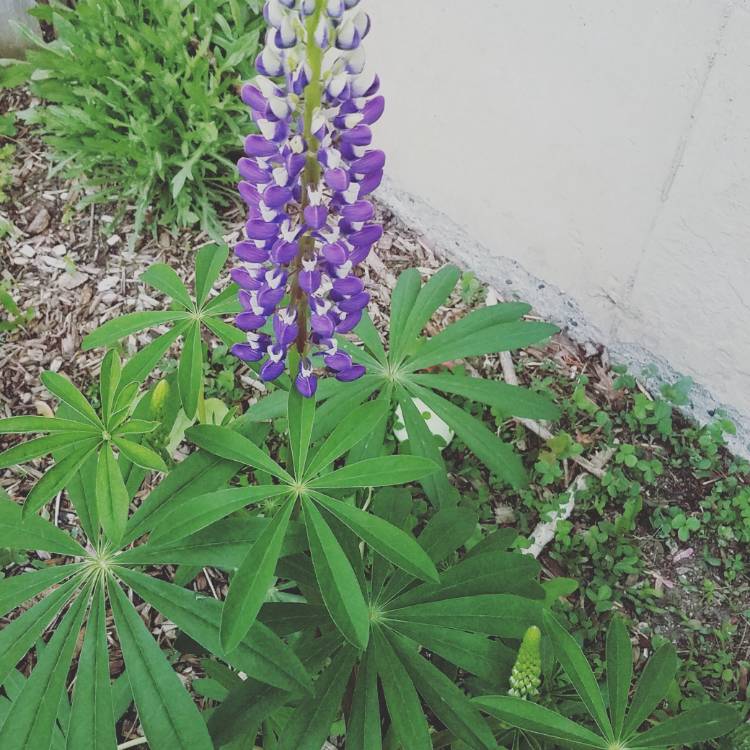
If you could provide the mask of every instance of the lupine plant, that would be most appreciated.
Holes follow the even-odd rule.
[[[107,323],[86,340],[87,348],[114,345],[133,332],[172,325],[123,364],[115,350],[104,353],[96,405],[59,374],[46,373],[42,381],[60,403],[54,417],[19,416],[0,421],[0,434],[43,433],[0,454],[0,467],[51,456],[53,463],[22,504],[0,497],[0,547],[27,553],[35,570],[19,574],[13,562],[0,582],[0,685],[0,747],[4,750],[116,750],[116,720],[135,709],[143,735],[119,747],[146,743],[155,750],[319,749],[331,737],[348,750],[501,750],[507,738],[535,737],[533,747],[658,750],[731,732],[738,718],[730,709],[711,705],[652,724],[652,716],[675,674],[674,648],[658,651],[643,674],[627,711],[632,666],[628,634],[617,620],[607,640],[607,693],[602,691],[577,645],[550,613],[561,587],[539,581],[541,565],[516,551],[513,530],[483,531],[476,512],[463,506],[414,399],[419,399],[448,421],[465,444],[498,476],[517,486],[524,480],[519,457],[491,431],[450,401],[454,396],[492,407],[496,414],[555,419],[555,405],[523,389],[450,372],[452,361],[521,347],[552,335],[553,327],[523,320],[527,305],[498,304],[471,313],[430,338],[423,329],[457,284],[457,270],[448,266],[424,285],[416,270],[403,272],[394,291],[389,332],[377,330],[365,310],[370,299],[357,270],[382,235],[368,196],[380,181],[385,157],[371,146],[371,126],[383,112],[377,77],[365,75],[361,43],[371,27],[357,0],[268,0],[265,9],[268,32],[256,79],[241,93],[261,134],[248,136],[239,169],[249,214],[229,287],[213,290],[229,250],[212,244],[196,254],[194,298],[169,266],[155,265],[142,277],[173,300],[171,310],[137,313]],[[270,392],[242,414],[214,424],[202,413],[204,332],[214,335],[254,368]],[[148,436],[170,428],[158,404],[161,385],[146,382],[162,360],[182,340],[178,390],[185,413],[197,423],[186,431],[187,457],[169,468],[148,444]],[[580,723],[538,704],[540,639],[546,637],[594,724]],[[152,609],[175,625],[180,635],[164,649],[157,643],[141,615]],[[399,452],[385,439],[397,404],[402,408],[410,443]],[[228,586],[207,596],[182,585],[208,569]],[[183,655],[202,658],[191,695],[173,668]],[[78,517],[69,534],[48,517],[47,502],[65,496],[65,518]],[[112,680],[110,651],[121,654],[123,666]],[[221,318],[235,314],[236,329]]]

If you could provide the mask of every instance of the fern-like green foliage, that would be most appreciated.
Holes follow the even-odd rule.
[[[93,192],[85,201],[116,201],[124,210],[129,204],[136,207],[136,235],[144,225],[164,224],[177,227],[198,224],[217,235],[220,231],[215,208],[226,204],[234,173],[231,159],[251,125],[246,109],[236,94],[239,82],[251,78],[263,20],[257,3],[226,0],[175,2],[168,0],[79,0],[73,9],[58,1],[35,7],[33,14],[52,24],[58,37],[48,45],[41,42],[27,56],[32,92],[45,100],[31,112],[30,122],[38,124],[57,161],[68,175],[82,177]]]

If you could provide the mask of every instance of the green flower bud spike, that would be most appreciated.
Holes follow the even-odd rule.
[[[522,699],[533,698],[539,695],[539,689],[541,682],[541,631],[537,626],[532,626],[527,629],[520,647],[516,661],[513,667],[510,679],[510,687],[508,694]]]

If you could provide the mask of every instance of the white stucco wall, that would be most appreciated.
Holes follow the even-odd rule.
[[[380,73],[389,106],[376,138],[389,155],[388,171],[397,186],[422,198],[455,221],[495,255],[512,257],[532,273],[568,292],[602,333],[604,343],[623,342],[647,348],[710,389],[721,400],[750,416],[750,0],[373,0],[369,4],[375,26],[367,41],[370,63]]]

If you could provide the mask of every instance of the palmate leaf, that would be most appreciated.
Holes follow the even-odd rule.
[[[320,750],[329,734],[331,726],[339,712],[342,697],[347,684],[348,678],[356,659],[356,651],[349,647],[342,647],[315,683],[314,690],[294,711],[290,721],[286,723],[279,740],[277,750]]]
[[[60,611],[70,599],[81,584],[80,578],[76,576],[60,586],[41,601],[13,620],[0,631],[0,685],[4,682],[7,676],[21,659],[41,636],[51,621]]]
[[[187,321],[190,314],[186,311],[146,311],[131,313],[108,321],[91,333],[84,337],[81,348],[86,351],[96,348],[112,346],[127,336],[137,332],[178,321]]]
[[[141,276],[141,280],[147,284],[166,294],[170,298],[189,311],[194,310],[194,306],[186,287],[178,275],[169,265],[161,263],[157,263],[150,266]]]
[[[610,743],[592,732],[592,731],[549,709],[529,701],[515,697],[498,695],[475,698],[474,703],[483,711],[497,719],[513,726],[558,742],[580,749],[605,750],[610,747]]]
[[[411,310],[413,308],[421,287],[421,279],[418,270],[410,268],[402,272],[399,276],[391,298],[391,308],[389,334],[390,351],[394,353],[401,350],[403,346],[402,338],[405,325]]]
[[[102,429],[103,425],[100,419],[93,408],[77,388],[66,378],[54,372],[46,371],[41,376],[42,381],[46,388],[61,401],[95,427]]]
[[[58,713],[58,708],[65,691],[67,675],[88,603],[88,597],[85,592],[75,600],[42,653],[36,666],[13,705],[0,731],[0,746],[9,750],[38,750],[49,747]]]
[[[0,456],[0,469],[24,463],[48,454],[57,449],[75,446],[85,446],[93,439],[98,441],[97,437],[92,437],[92,433],[88,431],[81,431],[76,433],[70,432],[60,433],[28,440],[5,451]]]
[[[392,524],[374,515],[342,502],[315,492],[313,496],[316,502],[345,525],[383,557],[416,578],[429,581],[441,581],[434,564],[428,555],[412,537]]]
[[[56,417],[28,416],[18,416],[0,420],[0,434],[20,434],[38,432],[56,433],[61,432],[75,432],[87,431],[94,435],[100,434],[100,430],[92,425],[69,419],[63,419]]]
[[[428,459],[415,456],[398,455],[369,459],[345,466],[340,469],[321,476],[309,482],[308,486],[313,489],[357,488],[364,487],[376,487],[397,485],[419,480],[437,470],[438,466]]]
[[[461,689],[439,669],[418,654],[418,644],[395,634],[387,634],[388,639],[404,665],[417,690],[437,717],[457,738],[462,740],[471,748],[495,750],[496,742],[493,735],[476,706],[472,704]]]
[[[432,750],[432,743],[426,718],[423,711],[419,697],[410,677],[402,662],[379,628],[374,628],[373,639],[375,662],[382,687],[386,705],[398,740],[403,747],[415,750]]]
[[[103,529],[107,536],[114,544],[118,544],[122,538],[127,524],[130,497],[110,444],[106,442],[99,453],[96,476],[96,487],[97,513]]]
[[[287,691],[309,690],[310,677],[294,652],[288,647],[263,624],[256,622],[241,640],[237,647],[227,652],[221,646],[219,624],[221,616],[221,603],[215,600],[133,570],[121,569],[117,575],[142,597],[210,652],[257,680]]]
[[[303,398],[296,388],[292,388],[289,393],[288,408],[289,439],[292,456],[292,462],[295,476],[300,477],[304,475],[312,433],[316,402],[314,398]]]
[[[357,679],[353,693],[351,711],[346,723],[346,742],[348,750],[382,750],[380,703],[377,670],[375,663],[374,649],[371,645],[365,653],[358,670]]]
[[[275,571],[287,530],[291,513],[296,499],[290,498],[283,504],[265,530],[249,550],[242,564],[232,579],[222,611],[221,624],[221,635],[222,647],[227,651],[232,651],[247,634],[254,622],[271,586],[275,580]]]
[[[625,624],[621,617],[617,616],[612,619],[607,636],[606,647],[607,687],[608,687],[610,716],[615,736],[619,736],[623,729],[633,671],[632,648]]]
[[[182,750],[213,750],[213,745],[202,717],[163,653],[146,628],[140,617],[116,582],[112,581],[109,587],[111,607],[134,699],[145,734],[151,746]]]
[[[196,415],[203,385],[203,356],[200,323],[194,322],[187,330],[184,335],[184,344],[178,367],[178,385],[183,408],[187,417],[192,420]]]
[[[87,553],[70,535],[59,529],[51,523],[37,516],[32,515],[23,517],[21,506],[11,501],[0,499],[0,547],[28,550],[40,550],[73,556],[83,556]]]
[[[112,692],[110,685],[109,659],[107,639],[105,599],[104,586],[98,586],[94,594],[81,653],[78,664],[71,714],[67,734],[67,750],[74,750],[85,747],[91,750],[115,750],[117,743],[116,739]]]
[[[610,741],[614,741],[614,733],[606,709],[602,694],[593,672],[575,640],[562,626],[551,613],[544,611],[544,629],[551,640],[557,657],[579,696],[603,733]]]
[[[67,565],[59,565],[24,574],[7,577],[0,579],[0,617],[3,617],[20,604],[30,599],[69,577],[80,570],[80,564],[71,564]]]
[[[333,621],[346,640],[358,649],[365,649],[369,638],[369,614],[359,583],[346,554],[333,533],[311,500],[303,498],[302,504],[312,559],[317,580],[323,599]]]
[[[209,294],[226,262],[230,251],[226,245],[211,244],[203,247],[196,253],[195,268],[195,294],[198,308],[203,307],[208,298]]]
[[[686,711],[653,727],[630,741],[630,746],[635,750],[641,748],[650,749],[656,747],[671,747],[711,740],[726,735],[734,729],[742,722],[738,712],[728,705],[709,703]]]

